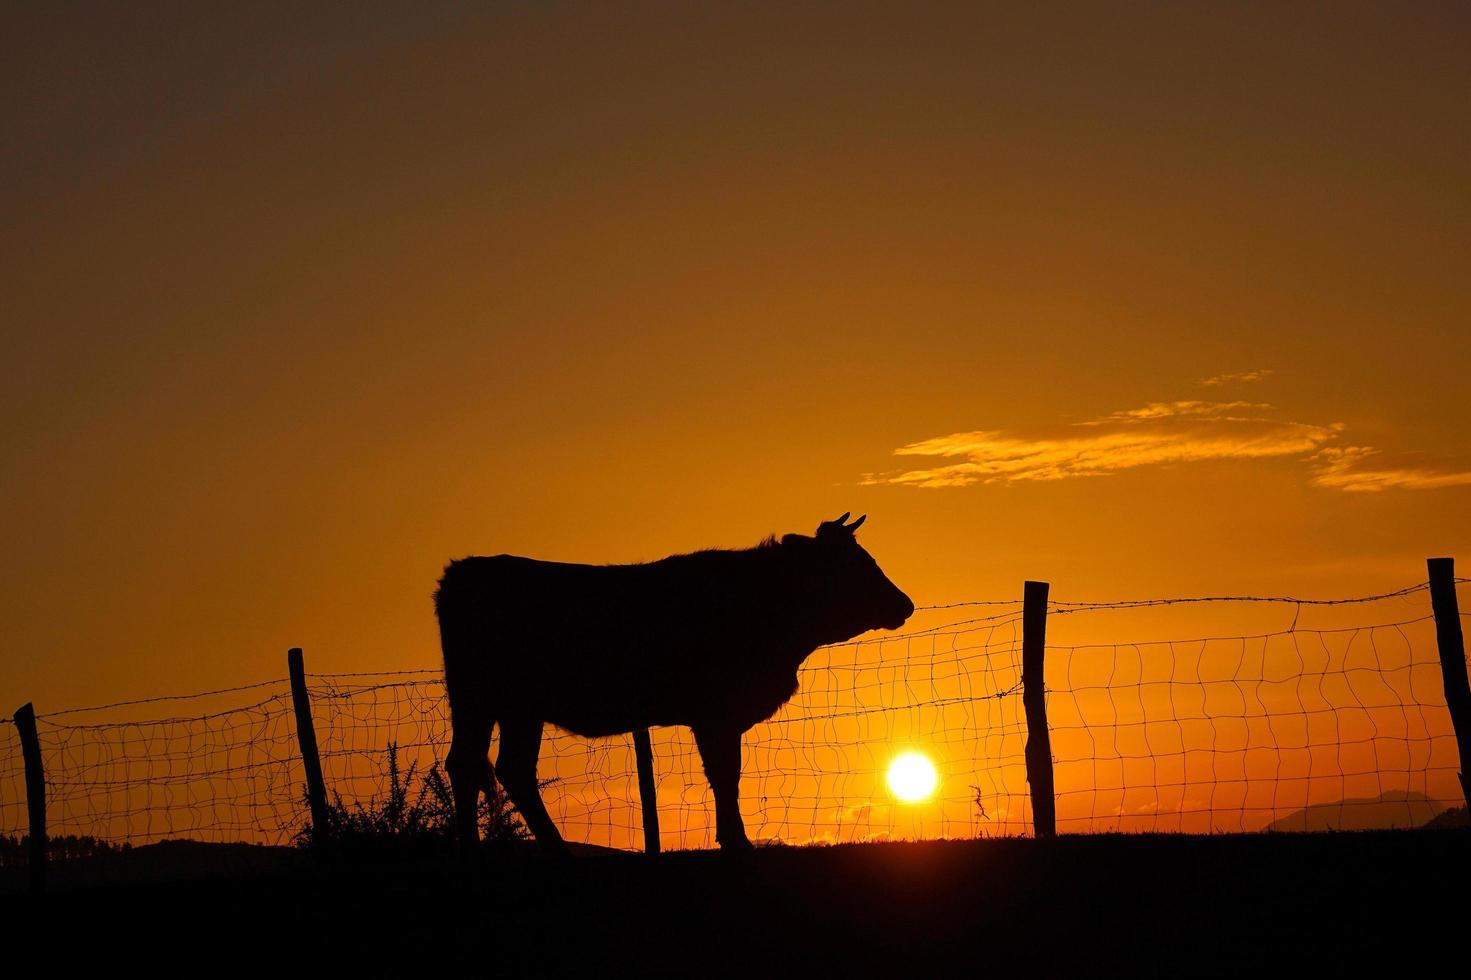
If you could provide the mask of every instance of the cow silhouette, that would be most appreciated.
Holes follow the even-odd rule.
[[[509,555],[469,557],[449,562],[434,593],[454,735],[446,763],[455,802],[457,837],[468,852],[478,841],[476,815],[480,792],[492,790],[497,777],[544,851],[563,854],[567,849],[540,796],[536,769],[545,723],[594,739],[656,726],[683,725],[692,729],[715,800],[717,840],[722,849],[750,849],[738,805],[742,734],[772,715],[797,691],[799,666],[815,649],[874,629],[898,629],[915,610],[912,601],[888,579],[854,536],[865,517],[846,525],[846,515],[820,524],[814,536],[791,534],[740,550],[709,549],[638,564],[600,566],[551,562]],[[495,725],[500,726],[500,747],[494,768],[487,757]]]

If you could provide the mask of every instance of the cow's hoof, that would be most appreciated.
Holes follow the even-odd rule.
[[[748,838],[741,836],[740,838],[718,842],[722,853],[737,855],[746,855],[754,852],[754,846]]]

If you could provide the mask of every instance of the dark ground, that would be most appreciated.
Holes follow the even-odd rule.
[[[55,967],[142,965],[163,973],[321,970],[340,975],[430,974],[523,975],[725,974],[758,970],[781,974],[992,975],[1029,968],[1036,975],[1209,975],[1310,970],[1309,976],[1432,968],[1442,974],[1461,973],[1471,909],[1471,832],[1393,831],[1304,835],[1106,836],[760,849],[745,859],[690,851],[659,856],[609,854],[552,864],[529,853],[467,869],[436,862],[327,869],[270,856],[247,872],[236,858],[204,879],[62,888],[40,903],[15,895],[0,900],[11,956],[32,945]]]

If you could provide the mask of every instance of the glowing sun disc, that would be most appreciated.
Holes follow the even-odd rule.
[[[916,751],[898,755],[892,762],[887,773],[887,783],[892,793],[902,802],[918,802],[928,798],[933,792],[939,779],[934,766],[926,756]]]

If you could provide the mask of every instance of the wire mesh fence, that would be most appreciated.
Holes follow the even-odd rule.
[[[1359,601],[1242,596],[1097,603],[1051,602],[1045,676],[1060,830],[1075,832],[1130,831],[1206,832],[1419,825],[1459,800],[1457,746],[1444,696],[1425,584]],[[933,626],[822,647],[803,665],[799,693],[772,718],[748,732],[743,744],[742,810],[753,839],[799,843],[1027,834],[1032,831],[1022,690],[1022,602],[987,600],[923,608]],[[221,691],[38,715],[50,833],[138,845],[169,838],[288,844],[308,820],[289,681],[283,679]],[[388,745],[397,745],[400,766],[422,776],[446,757],[451,727],[440,671],[309,675],[308,689],[328,792],[350,805],[382,796]],[[619,848],[641,847],[643,822],[631,736],[589,740],[548,728],[539,767],[548,808],[568,840]],[[714,846],[713,800],[689,731],[670,727],[652,732],[658,805],[665,848]],[[1259,631],[1160,640],[1114,639],[1188,606],[1201,622],[1240,623],[1242,602],[1288,621]],[[24,772],[15,728],[0,725],[0,839],[25,834]],[[923,753],[937,769],[936,791],[917,803],[899,800],[886,783],[891,761],[908,750]]]
[[[11,718],[0,719],[0,840],[18,838],[26,832],[28,818],[25,791],[25,776],[21,745],[18,732]],[[18,846],[6,846],[0,861],[10,863],[21,859]]]
[[[1310,628],[1299,625],[1257,634],[1139,642],[1048,646],[1049,713],[1060,829],[1195,832],[1349,829],[1420,826],[1461,799],[1456,735],[1444,699],[1432,616],[1426,615],[1353,626]]]
[[[162,702],[147,702],[37,716],[37,728],[46,778],[48,831],[52,836],[69,835],[136,844],[178,837],[215,841],[285,842],[300,810],[297,801],[302,780],[289,684],[285,680],[170,700],[165,715],[151,712]]]

